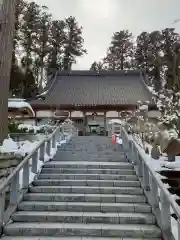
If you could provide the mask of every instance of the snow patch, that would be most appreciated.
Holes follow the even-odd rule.
[[[31,152],[39,143],[39,141],[36,141],[32,142],[25,140],[27,141],[16,142],[14,141],[10,138],[4,140],[2,146],[0,146],[0,152],[6,154],[11,153],[9,154],[15,153],[13,154],[18,154],[22,156],[25,156],[26,154]]]
[[[29,109],[32,115],[35,116],[35,114],[32,108],[29,103],[28,103],[23,99],[12,98],[8,99],[8,108],[21,109],[26,108],[24,109]]]
[[[122,125],[124,124],[124,121],[123,121],[119,119],[111,119],[110,121],[109,119],[109,124],[113,124],[114,123]]]
[[[122,144],[122,139],[121,138],[117,138],[117,144],[123,145]]]
[[[164,167],[171,169],[175,169],[178,170],[179,169],[180,171],[180,161],[175,162],[177,161],[173,162],[167,162],[163,164],[163,168]]]
[[[171,218],[171,225],[172,233],[175,239],[176,240],[178,240],[178,225],[176,220],[172,217]]]
[[[141,105],[140,107],[139,105],[139,110],[146,111],[148,110],[148,105]]]

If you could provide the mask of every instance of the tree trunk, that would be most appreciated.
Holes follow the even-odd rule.
[[[120,59],[121,57],[120,65],[120,69],[123,70],[124,68],[124,56],[122,54],[121,56]]]
[[[40,70],[40,75],[39,88],[38,86],[39,90],[39,93],[42,92],[43,88],[43,77],[44,69],[43,65],[41,65]]]
[[[7,137],[8,131],[8,102],[9,90],[10,76],[12,60],[13,39],[14,33],[15,14],[16,4],[16,0],[0,0],[0,54],[0,87],[1,91],[0,100],[0,142],[1,142]]]

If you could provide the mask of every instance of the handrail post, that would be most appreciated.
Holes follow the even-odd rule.
[[[151,176],[151,204],[154,209],[159,208],[159,203],[158,190],[158,186],[153,176]]]
[[[65,140],[64,129],[63,125],[61,128],[61,132],[62,140]]]
[[[177,220],[178,230],[178,239],[176,240],[180,240],[180,219]]]
[[[4,191],[0,193],[0,236],[2,233],[3,223],[4,217],[5,203],[5,197],[6,195]]]
[[[162,230],[164,234],[168,236],[171,232],[171,221],[170,208],[170,204],[167,198],[162,190],[160,191],[160,195],[161,211],[161,220]]]
[[[142,160],[137,149],[136,150],[136,155],[137,167],[138,175],[141,179],[143,176],[142,164]]]
[[[45,146],[45,142],[43,142],[40,147],[39,154],[39,160],[43,162],[44,162]]]
[[[33,173],[37,173],[38,169],[38,165],[37,167],[38,161],[38,151],[35,151],[33,155],[32,156],[32,171]]]
[[[52,138],[52,148],[56,148],[56,133]]]
[[[60,126],[55,135],[55,141],[57,142],[61,140],[60,137],[61,133],[61,129]]]
[[[132,157],[133,159],[132,152],[132,143],[131,139],[128,143],[129,148],[128,151],[128,157],[130,161],[131,163],[132,161]]]
[[[51,154],[51,140],[47,140],[46,145],[46,152],[49,157]]]
[[[136,160],[135,160],[137,167],[137,171],[138,169],[139,161],[139,157],[137,149],[134,147],[134,155]]]
[[[29,175],[30,177],[29,170],[30,170],[29,167],[29,161],[27,161],[24,166],[23,169],[23,187],[22,185],[23,189],[26,189],[28,187],[29,183]]]
[[[145,190],[149,191],[150,190],[149,181],[149,173],[148,168],[144,162],[143,165],[143,185]]]
[[[135,147],[133,141],[132,142],[132,161],[134,165],[138,164],[136,162],[135,151]]]
[[[19,196],[19,172],[17,172],[12,179],[11,184],[11,186],[10,191],[11,189],[10,198],[10,204],[15,205],[17,203]]]

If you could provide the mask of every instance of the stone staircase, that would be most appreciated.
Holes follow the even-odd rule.
[[[56,240],[60,239],[85,240],[88,238],[101,240],[105,239],[134,240],[161,240],[161,231],[156,225],[156,221],[154,216],[151,211],[151,207],[147,203],[141,187],[132,165],[125,157],[121,145],[114,146],[108,137],[90,137],[77,137],[71,142],[60,149],[53,160],[45,164],[41,172],[30,187],[28,192],[24,197],[23,201],[19,205],[17,211],[12,215],[11,220],[4,228],[4,235],[3,240]]]

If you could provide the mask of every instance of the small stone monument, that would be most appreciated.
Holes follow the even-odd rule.
[[[153,143],[152,147],[153,145],[151,152],[151,157],[155,159],[159,159],[161,155],[160,148],[158,144],[157,143]]]

